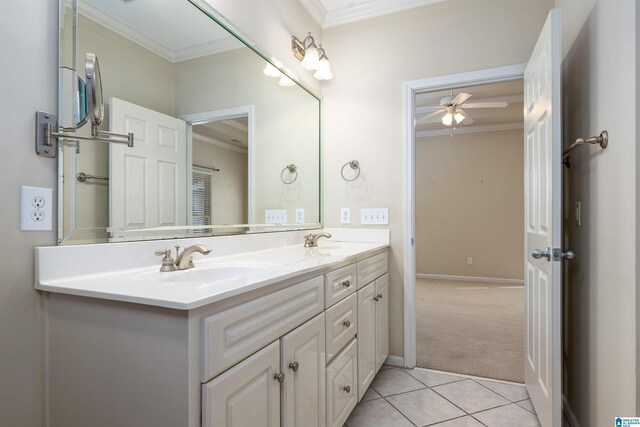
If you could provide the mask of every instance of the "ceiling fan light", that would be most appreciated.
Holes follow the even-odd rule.
[[[330,68],[330,64],[328,59],[324,56],[320,59],[316,73],[314,75],[315,78],[319,80],[329,80],[333,78],[333,75]]]
[[[451,126],[453,122],[454,117],[452,113],[451,112],[447,112],[442,118],[442,124],[447,126]]]
[[[461,123],[466,117],[462,114],[460,112],[456,112],[453,116],[454,120],[455,118],[456,124],[457,124]]]

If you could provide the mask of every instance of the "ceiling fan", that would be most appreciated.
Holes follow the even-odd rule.
[[[508,102],[502,101],[467,103],[465,102],[473,95],[466,93],[459,93],[454,97],[451,91],[451,95],[441,99],[439,105],[420,107],[416,107],[416,114],[430,113],[416,121],[416,123],[433,123],[441,120],[443,125],[450,126],[461,123],[470,124],[475,121],[462,109],[477,108],[504,108],[508,106]]]

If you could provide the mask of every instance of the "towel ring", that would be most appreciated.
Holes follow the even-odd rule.
[[[351,160],[343,165],[341,169],[341,175],[344,180],[349,182],[354,181],[359,177],[361,171],[360,170],[359,162],[356,160]],[[351,169],[357,169],[357,173],[355,177],[351,179],[346,178],[344,174],[345,168],[346,166],[350,166]]]
[[[285,166],[281,172],[281,181],[285,184],[291,184],[297,180],[297,166],[294,164],[290,164],[286,166]],[[294,174],[293,179],[289,181],[285,180],[284,175],[284,174],[286,170],[288,170],[290,174]]]

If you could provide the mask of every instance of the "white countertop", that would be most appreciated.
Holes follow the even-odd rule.
[[[322,274],[336,267],[363,259],[389,246],[388,242],[342,242],[321,239],[317,248],[305,248],[300,244],[209,258],[196,254],[194,258],[195,268],[183,271],[159,273],[160,260],[152,267],[120,269],[112,272],[102,272],[62,277],[58,274],[50,276],[40,271],[35,288],[44,291],[143,304],[183,310],[187,310],[210,304],[298,276],[316,272]],[[230,277],[239,269],[244,273],[239,277]]]

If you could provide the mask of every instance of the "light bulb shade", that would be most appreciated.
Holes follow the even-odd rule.
[[[448,112],[443,116],[442,120],[442,124],[447,126],[451,126],[453,122],[453,114],[450,112]]]
[[[294,86],[295,84],[293,80],[287,76],[283,74],[282,74],[279,81],[279,85],[288,87],[290,86]]]
[[[456,112],[453,116],[457,124],[461,123],[465,118],[465,116],[459,112]]]
[[[329,80],[333,78],[333,75],[331,71],[329,61],[326,57],[322,57],[324,58],[320,59],[316,73],[314,75],[315,78],[319,80]]]
[[[269,77],[280,77],[281,73],[276,67],[269,63],[268,62],[263,71],[263,74]]]
[[[318,50],[315,43],[311,43],[305,50],[304,58],[301,62],[302,67],[308,70],[317,70],[319,63],[319,55]]]

